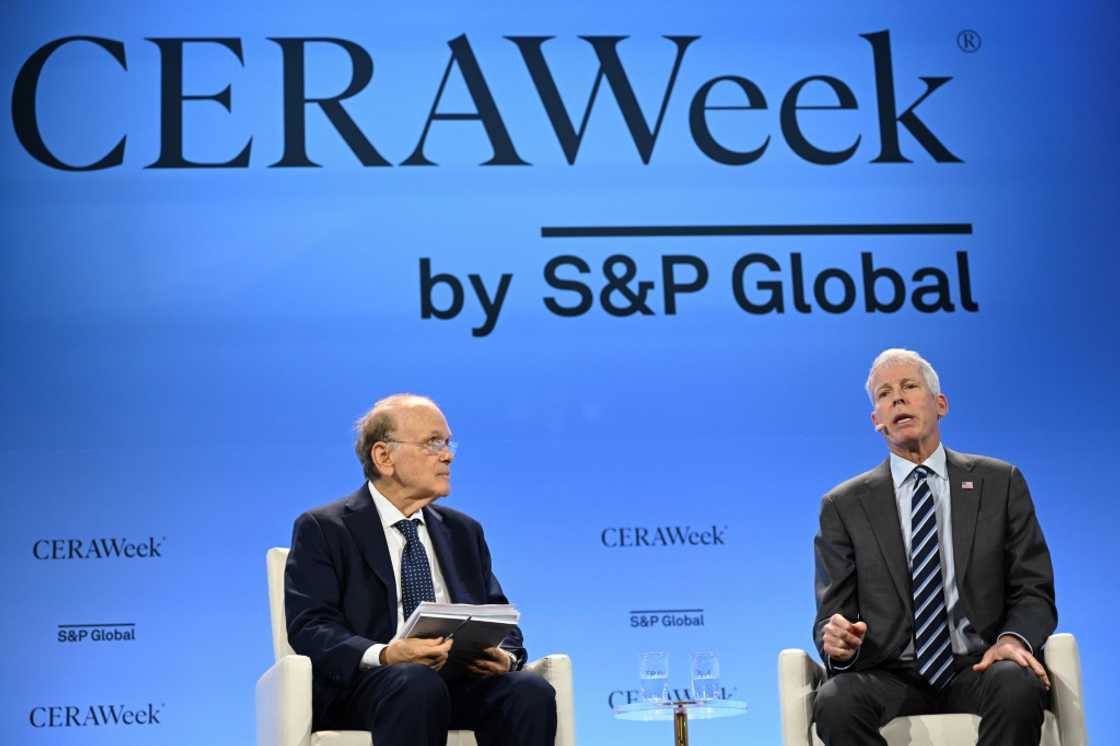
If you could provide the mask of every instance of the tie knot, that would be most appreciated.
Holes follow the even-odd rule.
[[[931,469],[923,465],[919,465],[912,470],[911,474],[914,476],[916,485],[921,483],[933,473]]]
[[[418,527],[420,523],[420,519],[403,519],[393,524],[395,528],[402,533],[408,542],[417,540],[418,536]]]

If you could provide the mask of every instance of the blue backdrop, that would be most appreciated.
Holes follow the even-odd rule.
[[[636,690],[638,652],[668,650],[674,687],[687,687],[689,651],[717,649],[727,694],[750,703],[747,717],[694,725],[694,738],[710,744],[777,743],[776,653],[784,647],[811,647],[813,538],[821,493],[884,458],[862,386],[870,360],[885,346],[916,347],[938,367],[951,407],[942,432],[949,447],[1003,457],[1025,471],[1054,558],[1061,629],[1081,642],[1088,730],[1099,741],[1120,724],[1108,701],[1117,601],[1108,551],[1120,513],[1108,479],[1118,427],[1116,323],[1117,11],[1112,3],[981,8],[959,1],[933,7],[727,2],[660,10],[634,2],[535,8],[513,3],[424,5],[268,3],[243,7],[51,2],[8,12],[0,69],[14,106],[0,133],[3,245],[0,251],[0,482],[6,599],[1,741],[22,744],[243,744],[253,740],[253,682],[272,662],[264,573],[265,549],[287,544],[294,516],[360,485],[349,424],[377,398],[403,389],[434,396],[462,444],[449,503],[483,522],[503,586],[522,609],[530,657],[561,651],[574,657],[578,740],[589,745],[669,738],[664,726],[613,721],[609,710]],[[49,708],[102,705],[155,713],[159,724],[53,727]],[[635,611],[702,609],[702,624],[667,628]],[[710,544],[657,543],[662,537],[707,530]]]

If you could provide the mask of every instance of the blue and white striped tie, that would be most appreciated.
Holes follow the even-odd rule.
[[[952,653],[941,568],[938,533],[933,494],[926,480],[933,473],[926,466],[918,466],[912,472],[915,478],[911,517],[911,570],[914,619],[914,643],[919,673],[935,688],[942,689],[953,676]]]

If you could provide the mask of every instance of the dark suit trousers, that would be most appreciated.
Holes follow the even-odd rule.
[[[1035,674],[1011,661],[999,661],[982,674],[970,668],[977,658],[959,659],[957,674],[943,691],[937,691],[918,675],[912,662],[898,662],[894,665],[864,671],[835,674],[817,690],[813,715],[819,737],[828,746],[880,746],[885,744],[878,730],[896,716],[944,713],[970,713],[980,715],[978,746],[1021,746],[1038,745],[1048,694]]]
[[[556,729],[555,692],[549,683],[536,673],[524,671],[486,677],[445,677],[421,664],[403,664],[372,668],[359,674],[354,686],[340,693],[315,724],[315,729],[366,730],[372,733],[375,746],[445,746],[449,729],[474,730],[478,746],[553,746]]]

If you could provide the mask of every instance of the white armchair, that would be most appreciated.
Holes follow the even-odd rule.
[[[284,569],[288,553],[288,548],[271,548],[266,555],[268,585],[275,663],[256,683],[256,704],[257,746],[373,746],[371,735],[365,731],[311,731],[312,717],[312,666],[308,657],[295,654],[287,640],[284,604]],[[557,722],[556,746],[575,746],[573,691],[571,661],[567,655],[554,654],[525,665],[526,669],[535,671],[545,678],[556,690]],[[450,731],[447,746],[477,746],[472,731]]]
[[[1045,713],[1040,746],[1085,746],[1087,742],[1083,705],[1080,660],[1076,640],[1072,634],[1063,633],[1050,636],[1046,644],[1045,660],[1052,686],[1050,710]],[[822,746],[811,720],[814,693],[825,677],[824,669],[803,650],[785,649],[779,654],[778,667],[783,746]],[[980,717],[969,714],[946,714],[900,717],[893,719],[880,731],[890,746],[962,746],[976,743]]]

